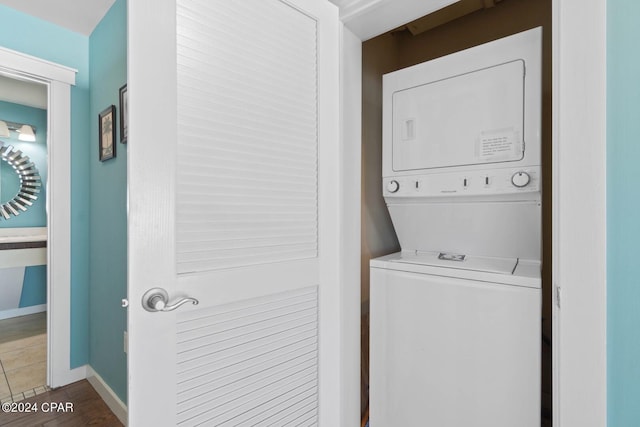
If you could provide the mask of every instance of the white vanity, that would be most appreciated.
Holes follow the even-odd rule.
[[[19,315],[17,311],[19,306],[22,290],[25,267],[47,264],[47,227],[30,227],[28,228],[0,228],[0,315],[0,319]]]

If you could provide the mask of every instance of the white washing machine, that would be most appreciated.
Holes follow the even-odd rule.
[[[540,262],[505,258],[466,257],[463,261],[435,252],[409,253],[405,251],[371,261],[370,426],[507,427],[540,427],[540,321],[541,299]]]
[[[371,260],[370,289],[370,427],[540,427],[541,325],[541,177],[540,158],[541,136],[541,29],[538,28],[383,76],[383,168],[382,191],[403,252]]]

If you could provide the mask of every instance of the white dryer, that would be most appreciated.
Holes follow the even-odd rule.
[[[370,289],[370,427],[421,426],[454,427],[538,427],[540,423],[541,283],[541,178],[540,159],[541,135],[541,28],[537,28],[383,76],[383,168],[382,191],[403,252],[371,260]]]

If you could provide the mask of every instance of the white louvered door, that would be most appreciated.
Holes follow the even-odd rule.
[[[129,425],[134,426],[338,426],[340,409],[339,328],[335,312],[340,305],[338,200],[339,189],[338,70],[339,39],[337,9],[325,0],[141,0],[128,2],[129,20],[129,315]],[[185,297],[197,298],[199,304],[186,303],[171,311],[150,312],[142,308],[143,293],[152,288],[163,288],[169,294],[168,308]]]

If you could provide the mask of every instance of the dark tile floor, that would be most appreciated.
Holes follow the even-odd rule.
[[[99,426],[118,427],[123,425],[110,410],[86,379],[78,382],[11,404],[16,406],[12,408],[5,405],[0,413],[0,426],[7,427],[66,427]],[[7,409],[23,410],[23,412],[7,412]],[[25,408],[30,408],[33,412],[24,412]]]

